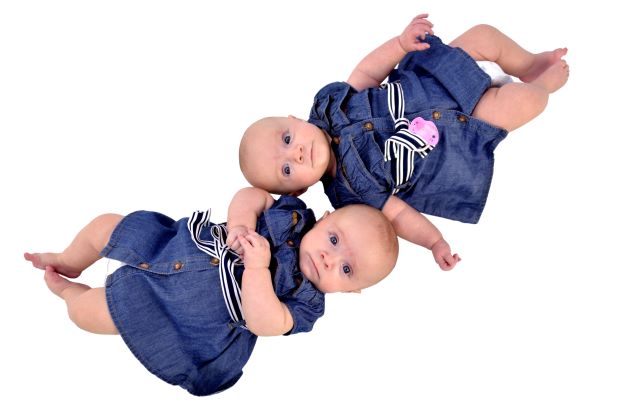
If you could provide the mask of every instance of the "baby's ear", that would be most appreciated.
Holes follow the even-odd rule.
[[[288,115],[288,118],[292,119],[301,120],[301,119],[297,117],[292,115]]]
[[[297,197],[306,192],[309,189],[306,187],[289,193],[288,195],[295,197]]]
[[[330,213],[328,210],[324,212],[321,218],[318,219],[318,221],[325,219]]]

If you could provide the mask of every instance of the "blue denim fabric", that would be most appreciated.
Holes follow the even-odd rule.
[[[413,176],[405,183],[397,186],[400,190],[396,195],[420,212],[469,223],[478,222],[486,202],[493,174],[493,152],[497,145],[507,135],[506,131],[470,116],[478,101],[490,85],[490,79],[463,50],[445,45],[436,36],[426,36],[431,47],[425,51],[414,52],[407,55],[389,76],[389,82],[401,82],[405,98],[405,117],[410,121],[417,117],[434,122],[439,132],[439,142],[425,158],[415,156]],[[315,97],[309,121],[327,132],[333,139],[331,145],[338,163],[335,179],[328,176],[322,179],[325,191],[335,209],[353,203],[363,203],[382,209],[394,188],[392,164],[384,161],[383,151],[385,142],[394,132],[394,122],[388,110],[387,89],[372,88],[357,92],[346,83],[337,82],[325,86]]]
[[[198,249],[192,240],[187,225],[187,218],[175,221],[160,213],[141,211],[126,216],[115,229],[110,240],[100,255],[127,263],[107,278],[106,293],[110,313],[123,339],[133,353],[148,370],[168,383],[181,386],[194,395],[209,395],[229,388],[238,381],[254,347],[257,337],[248,330],[232,325],[222,294],[217,266],[212,263],[211,257]],[[310,331],[315,321],[324,314],[324,295],[304,279],[298,267],[298,245],[303,234],[309,230],[315,221],[314,215],[299,199],[287,196],[280,199],[258,219],[257,231],[269,240],[271,246],[274,287],[279,299],[287,305],[295,319],[291,333]],[[201,231],[201,239],[212,240],[209,225]],[[238,267],[235,272],[241,283],[243,268]]]

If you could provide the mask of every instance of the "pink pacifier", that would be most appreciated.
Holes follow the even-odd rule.
[[[409,131],[414,134],[418,136],[425,141],[428,145],[434,146],[438,143],[439,139],[439,133],[435,124],[431,121],[427,121],[420,117],[416,117],[416,118],[412,120],[409,126]]]

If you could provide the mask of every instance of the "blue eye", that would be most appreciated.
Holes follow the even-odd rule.
[[[348,265],[344,265],[342,268],[342,269],[344,273],[345,274],[350,275],[352,273],[352,269]]]
[[[338,240],[337,236],[333,235],[331,235],[329,239],[333,246],[337,245],[338,241]]]
[[[291,135],[289,133],[285,133],[282,138],[283,142],[286,144],[290,144],[291,140]]]
[[[289,176],[291,174],[291,170],[289,165],[287,164],[283,166],[282,171],[283,175],[285,176]]]

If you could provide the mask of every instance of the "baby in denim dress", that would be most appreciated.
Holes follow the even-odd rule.
[[[393,228],[381,212],[365,205],[352,205],[324,215],[316,222],[312,212],[297,197],[285,196],[276,201],[262,189],[246,188],[236,193],[229,207],[227,224],[212,224],[206,212],[195,212],[191,217],[175,221],[159,213],[142,211],[125,216],[109,214],[99,216],[81,230],[67,249],[60,253],[25,253],[25,258],[37,268],[45,270],[44,278],[50,290],[67,302],[69,318],[84,330],[102,334],[119,334],[135,356],[149,371],[168,383],[181,386],[194,395],[209,395],[229,388],[238,381],[259,335],[285,335],[311,331],[314,323],[324,312],[324,292],[357,292],[380,281],[393,269],[398,253],[398,241]],[[95,288],[71,281],[102,256],[121,261],[124,265],[108,276],[105,287]]]
[[[403,32],[374,50],[359,63],[347,81],[328,84],[317,93],[308,121],[289,116],[264,118],[252,124],[245,132],[240,147],[240,166],[245,177],[253,185],[274,193],[298,195],[320,180],[334,208],[354,203],[363,203],[382,210],[391,222],[399,236],[431,250],[436,262],[444,271],[453,268],[460,259],[451,249],[438,230],[422,213],[470,223],[477,223],[486,203],[493,172],[494,149],[507,134],[540,114],[546,106],[549,95],[563,86],[568,79],[569,69],[563,58],[566,48],[534,54],[527,51],[495,28],[485,25],[475,26],[446,46],[435,35],[425,13],[416,17]],[[491,88],[490,77],[478,67],[476,60],[494,61],[506,72],[522,80]],[[380,84],[388,76],[388,84]]]

